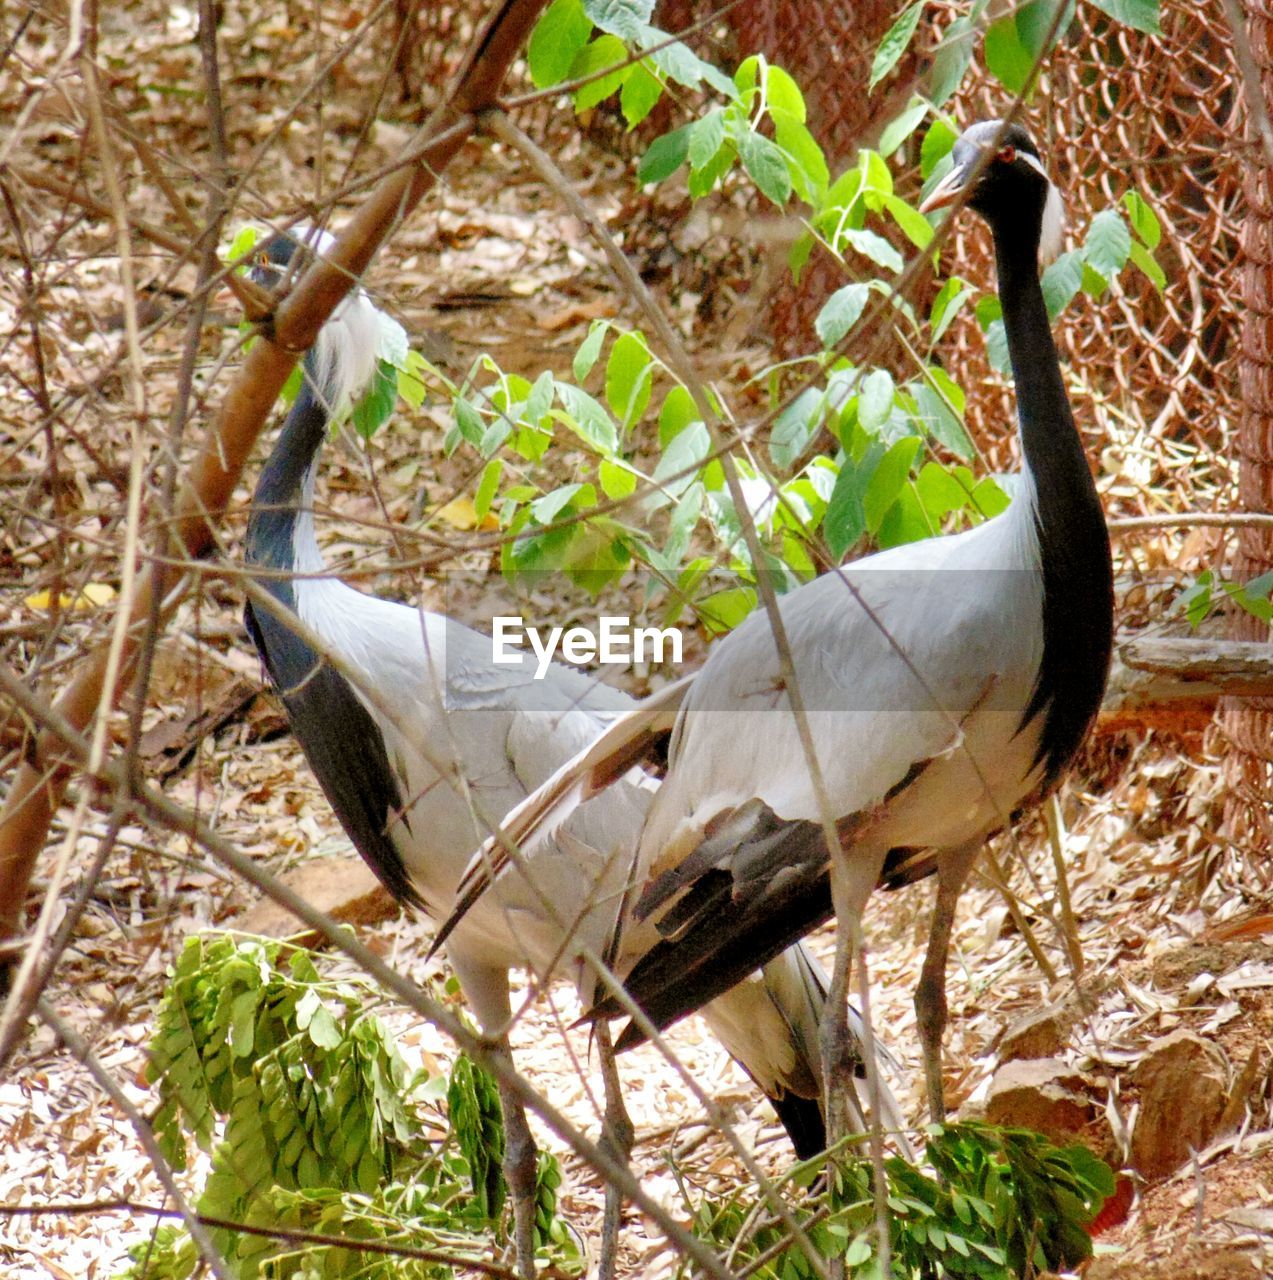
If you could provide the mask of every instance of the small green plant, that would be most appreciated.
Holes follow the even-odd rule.
[[[373,991],[322,977],[308,952],[270,941],[217,937],[188,940],[159,1009],[147,1073],[161,1100],[153,1125],[168,1160],[184,1170],[192,1145],[211,1156],[211,1168],[195,1208],[205,1216],[282,1233],[304,1231],[350,1240],[343,1248],[216,1227],[212,1238],[236,1277],[441,1277],[453,1273],[446,1263],[409,1255],[429,1250],[446,1258],[487,1258],[503,1227],[502,1122],[494,1082],[471,1061],[459,1058],[449,1080],[409,1075],[391,1034],[372,1010]],[[133,1247],[129,1280],[183,1280],[195,1271],[197,1252],[183,1230],[166,1226]],[[541,1247],[562,1267],[578,1266],[573,1242],[554,1214],[560,1176],[551,1157],[541,1155],[538,1221]],[[400,1248],[404,1254],[360,1251],[358,1240]]]
[[[1091,1256],[1091,1240],[1086,1229],[1115,1187],[1112,1170],[1082,1146],[1059,1148],[1030,1131],[963,1123],[928,1128],[926,1170],[895,1157],[885,1161],[890,1232],[891,1276],[901,1280],[978,1277],[982,1280],[1012,1280],[1075,1265]],[[828,1188],[809,1193],[827,1171],[825,1156],[803,1163],[792,1172],[786,1191],[792,1213],[823,1258],[843,1256],[849,1276],[879,1275],[870,1161],[850,1154],[836,1160]],[[727,1250],[735,1268],[769,1280],[803,1280],[816,1274],[808,1256],[766,1205],[740,1195],[724,1200],[696,1200],[686,1194],[697,1234]]]
[[[1263,574],[1245,583],[1239,583],[1223,579],[1209,569],[1199,574],[1195,581],[1179,595],[1174,603],[1174,608],[1183,613],[1192,628],[1198,628],[1226,599],[1252,616],[1263,622],[1273,621],[1273,571]]]

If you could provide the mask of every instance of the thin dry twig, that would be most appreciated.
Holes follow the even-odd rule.
[[[112,1076],[102,1065],[86,1040],[63,1020],[45,1000],[41,999],[37,1005],[39,1015],[88,1071],[96,1083],[129,1121],[152,1164],[155,1175],[176,1207],[175,1212],[186,1226],[203,1262],[218,1280],[232,1280],[224,1261],[198,1217],[189,1204],[176,1180],[172,1169],[162,1152],[150,1124],[131,1102]]]

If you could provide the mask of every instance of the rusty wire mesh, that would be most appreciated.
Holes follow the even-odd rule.
[[[1239,502],[1246,509],[1265,512],[1273,508],[1273,192],[1269,191],[1273,177],[1265,157],[1257,152],[1244,167],[1248,213],[1243,230],[1242,321],[1239,366],[1244,414],[1235,444],[1240,461]],[[1230,798],[1226,815],[1230,838],[1242,845],[1259,842],[1266,851],[1273,846],[1273,828],[1269,816],[1269,801],[1273,791],[1273,699],[1225,702],[1217,719],[1218,731],[1232,748],[1225,765]],[[1246,6],[1250,43],[1266,103],[1273,88],[1273,6],[1266,0],[1248,0]],[[1273,569],[1273,539],[1267,530],[1247,529],[1240,534],[1235,572],[1242,579]],[[1234,630],[1239,637],[1267,641],[1270,628],[1251,617],[1237,617]]]

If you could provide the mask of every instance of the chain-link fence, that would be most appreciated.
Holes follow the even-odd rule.
[[[1243,312],[1240,248],[1245,152],[1241,81],[1223,0],[1162,0],[1162,33],[1152,38],[1113,21],[1085,4],[1050,59],[1024,118],[1043,144],[1051,171],[1065,193],[1072,236],[1080,239],[1094,216],[1134,189],[1149,202],[1163,230],[1156,255],[1168,281],[1162,290],[1131,269],[1098,301],[1081,293],[1058,323],[1058,338],[1076,409],[1111,515],[1141,515],[1225,508],[1234,504],[1241,404],[1238,322]],[[668,31],[684,31],[702,54],[728,66],[757,51],[792,73],[805,91],[812,128],[834,168],[848,165],[922,82],[924,68],[955,8],[929,7],[933,25],[918,31],[914,51],[873,94],[864,92],[874,50],[900,6],[890,0],[820,0],[814,20],[801,0],[661,0],[655,17]],[[784,251],[798,227],[757,198],[712,222],[712,241],[688,236],[698,254],[679,252],[690,202],[660,193],[628,219],[630,247],[651,261],[659,260],[658,227],[674,245],[684,288],[701,295],[724,335],[763,328],[781,356],[814,349],[813,321],[824,301],[852,270],[818,250],[795,285],[784,270]],[[977,325],[968,315],[951,329],[941,352],[965,385],[980,388],[969,404],[970,425],[991,466],[1008,467],[1014,436],[1011,387],[992,375]],[[1131,548],[1127,569],[1228,567],[1250,571],[1255,563],[1215,533]],[[1236,752],[1241,794],[1261,810],[1270,750],[1237,712],[1223,718],[1220,750]],[[455,13],[482,8],[478,0],[460,0],[452,9],[432,5],[422,17],[421,66],[448,67],[454,59],[452,39],[472,25]],[[988,74],[974,67],[948,108],[959,122],[1002,114],[1011,98]],[[989,241],[975,224],[960,223],[948,259],[979,285],[992,279]],[[630,151],[619,122],[592,121],[594,137]],[[539,113],[539,132],[574,126],[561,112]],[[740,326],[727,314],[730,300],[761,314]],[[1136,621],[1161,617],[1162,597]],[[751,282],[721,289],[720,277],[742,281],[750,272]],[[903,182],[918,188],[917,164]]]

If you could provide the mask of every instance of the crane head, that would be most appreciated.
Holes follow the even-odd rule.
[[[334,243],[334,237],[324,230],[300,222],[291,231],[277,232],[257,243],[248,273],[253,282],[274,291],[289,274],[295,279],[298,269],[312,256],[321,256],[328,252]],[[303,251],[302,260],[295,261],[298,251]]]
[[[1057,257],[1063,245],[1064,211],[1058,190],[1049,179],[1036,144],[1023,126],[990,119],[970,126],[953,144],[951,169],[920,206],[921,213],[946,207],[962,200],[994,226],[1009,219],[1024,220],[1033,214],[1039,221],[1039,261],[1041,269]]]
[[[363,288],[354,285],[324,325],[307,360],[332,419],[338,419],[365,394],[376,371],[388,327],[400,329],[377,309]],[[335,237],[321,229],[300,222],[290,231],[278,232],[257,243],[249,273],[252,281],[274,291],[284,282],[294,280],[311,258],[326,255],[335,244]]]

